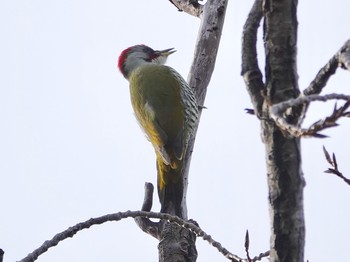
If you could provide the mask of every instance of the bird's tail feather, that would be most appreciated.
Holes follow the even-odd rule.
[[[161,213],[167,213],[181,217],[182,217],[183,186],[182,173],[182,161],[181,159],[174,170],[171,165],[167,165],[159,158],[157,158],[158,186],[158,193],[161,205]]]

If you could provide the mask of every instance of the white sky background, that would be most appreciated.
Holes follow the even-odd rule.
[[[186,78],[191,62],[200,20],[178,11],[166,0],[148,1],[82,1],[4,0],[0,10],[0,72],[0,172],[1,176],[0,193],[0,247],[5,250],[5,261],[19,260],[57,233],[81,221],[113,212],[139,209],[143,200],[144,181],[156,183],[155,156],[151,146],[144,137],[134,118],[129,98],[128,83],[116,69],[117,59],[121,51],[131,45],[143,43],[157,49],[175,47],[178,51],[168,59],[168,64],[176,69]],[[244,256],[244,230],[249,229],[252,255],[269,249],[269,226],[264,148],[260,140],[260,126],[255,118],[244,113],[244,108],[252,107],[240,73],[240,50],[242,27],[253,1],[234,1],[230,0],[216,66],[209,88],[205,105],[208,109],[203,112],[192,161],[188,194],[188,214],[205,230],[232,252]],[[322,133],[332,136],[328,139],[306,139],[302,141],[303,168],[307,185],[305,189],[305,214],[307,230],[305,259],[312,261],[340,260],[348,257],[350,226],[350,187],[337,178],[323,173],[328,167],[321,150],[324,144],[331,153],[335,150],[341,171],[350,177],[349,146],[349,120],[341,120],[341,126]],[[158,261],[157,240],[143,232],[129,219],[90,228],[50,250],[37,261]],[[319,70],[350,36],[349,18],[350,2],[346,0],[322,1],[300,1],[298,16],[299,22],[298,65],[301,89],[305,88]],[[330,81],[325,93],[340,92],[349,94],[350,74],[340,70]],[[208,244],[197,239],[198,261],[228,261]],[[331,112],[333,103],[312,107],[308,124]],[[155,194],[154,210],[159,211],[158,199]],[[263,59],[263,48],[259,52]]]

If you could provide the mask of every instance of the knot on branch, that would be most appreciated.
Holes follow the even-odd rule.
[[[172,4],[177,8],[179,12],[185,12],[193,16],[198,17],[202,14],[203,10],[203,5],[199,4],[198,0],[169,0],[171,4]]]

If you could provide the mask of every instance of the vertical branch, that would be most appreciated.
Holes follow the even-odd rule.
[[[189,85],[195,90],[199,105],[203,104],[205,99],[206,93],[214,68],[217,54],[219,47],[226,12],[228,0],[208,0],[204,7],[201,18],[201,22],[194,54],[194,60],[193,60],[188,78]]]
[[[301,168],[300,139],[285,137],[272,121],[263,121],[262,124],[266,153],[268,177],[269,196],[271,227],[271,248],[270,255],[271,261],[303,261],[304,254],[305,230],[303,208],[303,193],[304,181]],[[266,59],[266,72],[267,100],[265,104],[266,116],[269,105],[297,97],[299,93],[297,81],[298,77],[296,68],[297,26],[297,0],[264,0],[263,9],[265,19],[264,32]],[[288,120],[293,123],[298,121],[297,116]]]
[[[208,0],[204,6],[202,15],[201,16],[201,25],[199,31],[192,64],[188,78],[188,83],[195,91],[197,97],[198,105],[202,106],[204,103],[207,90],[214,68],[224,22],[228,0]],[[184,196],[183,203],[186,216],[187,216],[186,200],[186,196],[190,163],[198,126],[196,128],[193,135],[189,142],[188,149],[185,156],[185,166],[183,178],[184,190]]]
[[[199,31],[194,55],[194,59],[191,67],[188,79],[188,83],[194,90],[196,94],[198,105],[203,106],[208,86],[213,72],[221,36],[227,5],[227,0],[208,0],[204,5],[200,7],[198,12],[193,12],[193,5],[189,8],[185,8],[180,2],[188,4],[198,3],[194,1],[183,0],[170,1],[180,9],[193,15],[198,13],[201,20],[201,25]],[[161,239],[158,246],[159,252],[159,261],[166,261],[189,262],[196,261],[197,253],[195,246],[195,234],[181,227],[169,223],[165,223],[161,233]],[[187,220],[187,211],[186,196],[188,184],[188,179],[191,156],[193,149],[198,126],[197,126],[190,140],[186,154],[184,157],[183,182],[183,197],[181,205],[181,213],[183,219]]]
[[[0,262],[3,262],[4,252],[1,248],[0,251]]]
[[[242,70],[241,74],[243,77],[254,108],[254,111],[257,116],[261,116],[262,112],[263,99],[262,92],[264,89],[264,85],[261,71],[258,64],[256,47],[257,41],[257,32],[263,15],[262,10],[262,0],[255,0],[254,4],[249,14],[243,29],[242,44]]]

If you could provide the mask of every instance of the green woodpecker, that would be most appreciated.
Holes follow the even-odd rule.
[[[136,117],[141,127],[146,134],[148,139],[152,144],[155,150],[157,161],[157,173],[158,193],[161,205],[161,212],[171,213],[176,215],[181,216],[181,204],[183,196],[183,187],[182,172],[184,167],[183,163],[189,140],[198,121],[198,106],[193,91],[179,73],[172,68],[164,65],[169,55],[175,52],[172,48],[160,51],[156,51],[149,47],[144,45],[135,45],[124,50],[119,57],[118,66],[124,77],[129,81],[131,101]]]

